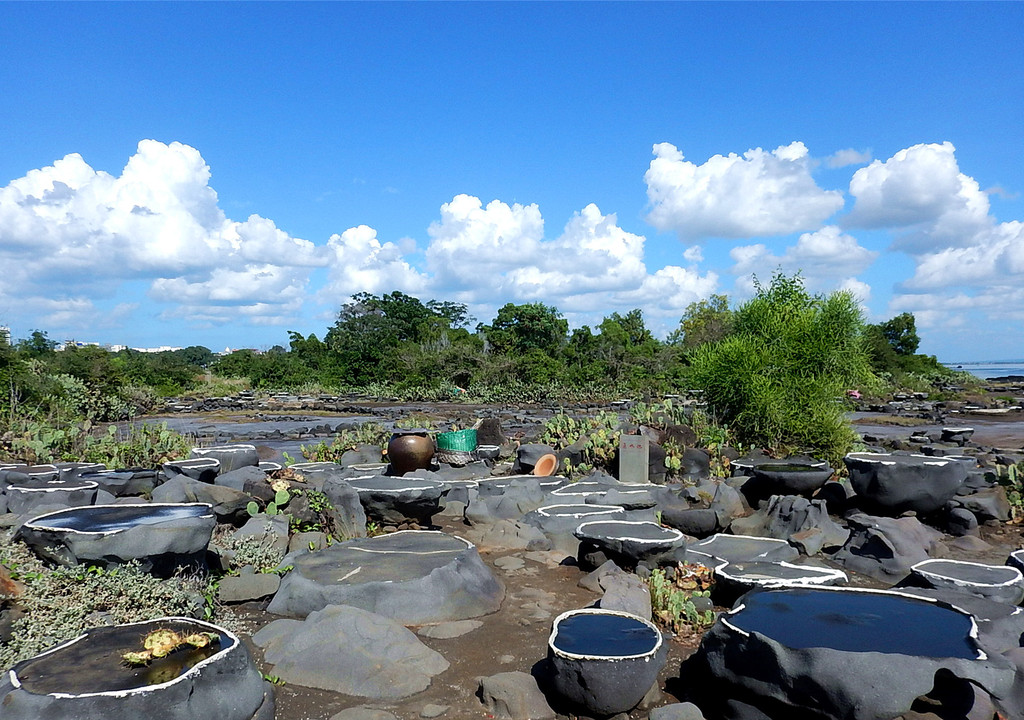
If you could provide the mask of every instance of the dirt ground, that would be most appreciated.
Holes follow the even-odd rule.
[[[557,565],[540,553],[511,552],[491,553],[482,552],[481,556],[505,585],[506,595],[499,612],[477,619],[484,624],[459,638],[441,639],[419,636],[423,643],[443,655],[450,663],[449,669],[435,677],[429,689],[401,701],[375,701],[287,684],[276,687],[277,720],[327,720],[345,708],[363,705],[387,710],[403,720],[421,717],[421,712],[426,705],[450,706],[443,719],[490,718],[476,694],[479,677],[510,671],[530,672],[535,665],[546,657],[548,636],[553,618],[564,611],[589,606],[599,599],[599,595],[577,586],[585,572],[572,565]],[[696,649],[700,637],[669,639],[669,660],[658,683],[661,689],[679,674],[679,664]],[[243,631],[244,638],[278,617],[266,613],[259,604],[250,603],[227,610]],[[522,568],[505,570],[494,562],[511,556],[525,560]],[[455,535],[466,530],[462,524],[445,518],[438,528]],[[263,665],[260,650],[249,644],[264,673],[272,673],[271,667]],[[678,701],[663,692],[656,705]],[[629,717],[646,718],[647,712],[636,711]]]

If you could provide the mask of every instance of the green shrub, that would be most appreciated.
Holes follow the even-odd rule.
[[[804,450],[821,453],[836,463],[848,451],[857,437],[845,419],[841,400],[846,390],[871,377],[861,335],[862,322],[859,308],[851,293],[837,292],[825,297],[808,295],[799,276],[789,277],[777,274],[768,288],[758,285],[756,296],[736,310],[732,334],[718,343],[703,345],[692,353],[691,379],[704,393],[712,411],[729,426],[741,442],[765,446],[779,451]]]

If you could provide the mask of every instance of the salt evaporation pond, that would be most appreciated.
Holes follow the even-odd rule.
[[[792,649],[827,648],[848,652],[872,652],[940,658],[979,659],[979,652],[971,636],[975,628],[971,617],[938,604],[894,593],[816,590],[806,589],[784,589],[751,593],[743,598],[743,607],[728,616],[728,623],[745,632],[756,632]]]
[[[608,657],[626,657],[644,654],[651,651],[657,641],[655,633],[651,628],[633,618],[622,615],[587,613],[568,617],[559,622],[553,644],[561,651],[578,655]]]
[[[172,520],[208,516],[211,512],[211,505],[200,503],[198,504],[151,504],[83,507],[68,511],[61,511],[41,516],[30,521],[29,525],[42,528],[97,533],[111,533],[142,525],[156,524]]]

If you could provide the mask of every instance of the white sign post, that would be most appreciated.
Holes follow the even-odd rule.
[[[621,434],[619,445],[619,478],[620,482],[632,484],[643,484],[649,481],[648,471],[649,467],[649,440],[646,436]]]

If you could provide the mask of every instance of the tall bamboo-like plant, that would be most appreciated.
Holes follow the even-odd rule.
[[[870,365],[862,340],[863,318],[855,298],[849,292],[835,292],[827,296],[812,296],[807,292],[799,275],[775,274],[768,288],[756,283],[756,295],[736,310],[732,332],[720,342],[699,347],[692,356],[692,380],[703,390],[712,409],[731,426],[742,442],[780,449],[803,449],[821,452],[836,463],[851,448],[856,436],[844,417],[844,408],[838,400],[848,388],[870,379]]]

